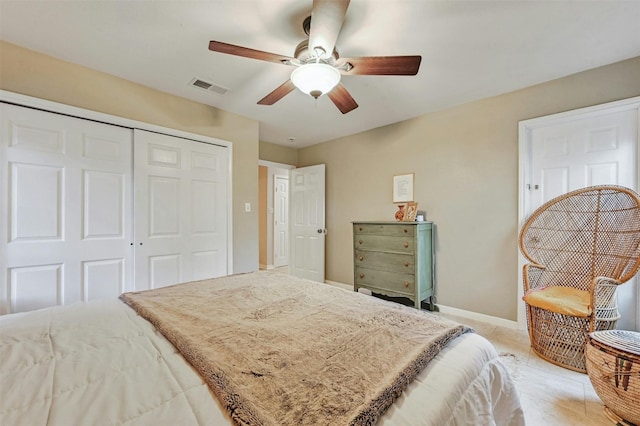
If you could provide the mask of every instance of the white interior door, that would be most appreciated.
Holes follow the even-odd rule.
[[[326,233],[325,224],[325,164],[299,168],[291,170],[290,181],[290,216],[291,252],[289,265],[290,274],[320,282],[324,282],[325,272],[325,237]]]
[[[539,206],[553,198],[573,190],[593,185],[616,184],[637,190],[638,138],[638,109],[629,109],[621,111],[609,112],[605,110],[599,114],[586,117],[577,116],[570,120],[566,120],[531,129],[531,161],[527,215],[531,213]],[[618,287],[619,310],[622,316],[618,324],[618,328],[635,330],[640,308],[636,279]]]
[[[533,129],[532,134],[532,153],[531,182],[533,186],[529,192],[531,212],[550,199],[576,189],[598,184],[615,184],[636,189],[637,141],[637,112],[632,110],[594,116]]]
[[[1,181],[0,266],[1,314],[18,312],[94,299],[116,297],[124,291],[133,289],[132,222],[132,171],[131,167],[132,133],[130,129],[2,103],[0,109],[2,142],[0,148]]]
[[[274,175],[274,261],[274,267],[279,267],[288,265],[289,261],[289,201],[288,197],[289,191],[289,177]]]
[[[135,232],[136,236],[135,271],[137,289],[156,288],[183,282],[227,275],[227,218],[228,200],[227,187],[228,165],[228,148],[166,135],[139,130],[135,130],[134,178],[135,182]]]

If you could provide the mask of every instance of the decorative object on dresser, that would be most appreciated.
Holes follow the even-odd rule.
[[[418,203],[414,202],[408,202],[406,208],[405,215],[404,213],[403,221],[408,222],[412,222],[416,220],[417,210]]]
[[[395,217],[396,221],[402,221],[404,218],[405,212],[404,208],[405,206],[404,204],[400,204],[399,206],[398,204],[398,209],[395,213]]]
[[[434,270],[433,231],[434,227],[432,222],[381,222],[353,222],[354,260],[354,291],[364,288],[376,293],[391,297],[404,297],[413,301],[416,308],[420,309],[422,301],[429,299],[429,310],[435,310],[434,293],[434,285],[435,279]]]

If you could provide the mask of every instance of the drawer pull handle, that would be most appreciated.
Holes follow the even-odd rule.
[[[409,266],[409,262],[404,262],[404,266],[407,267]]]
[[[363,256],[359,256],[358,260],[359,259],[361,261],[363,261],[364,257]]]
[[[404,233],[408,233],[408,231],[405,227],[404,232]]]
[[[362,273],[360,273],[359,276],[362,280],[363,279],[365,275]]]
[[[404,248],[408,248],[409,247],[409,243],[407,242],[406,242],[403,244]]]
[[[405,288],[408,288],[409,286],[409,282],[406,281],[403,283]]]
[[[361,227],[359,227],[359,231],[362,231],[364,229]]]
[[[363,240],[359,240],[359,244],[362,245],[363,244]]]

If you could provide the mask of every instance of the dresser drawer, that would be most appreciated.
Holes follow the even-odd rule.
[[[354,248],[357,250],[370,250],[403,253],[414,253],[415,249],[414,244],[414,238],[411,236],[391,236],[371,235],[361,234],[354,237]]]
[[[369,288],[373,291],[380,290],[383,294],[385,289],[386,291],[411,295],[415,292],[415,276],[410,274],[404,274],[375,270],[365,268],[355,267],[355,273],[356,285]]]
[[[389,224],[364,224],[356,223],[354,226],[354,234],[368,234],[392,236],[413,236],[414,234],[415,225]]]
[[[401,273],[413,274],[415,270],[415,258],[413,254],[401,254],[380,252],[372,251],[356,250],[355,255],[355,264],[357,267]]]

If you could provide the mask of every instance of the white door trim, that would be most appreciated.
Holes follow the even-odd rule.
[[[293,169],[297,167],[292,165],[287,164],[274,162],[265,160],[259,160],[258,164],[261,166],[265,166],[269,168],[290,169],[288,170]]]
[[[289,243],[289,211],[288,213],[289,204],[288,200],[289,194],[288,185],[289,187],[289,175],[283,175],[273,174],[273,181],[272,189],[273,197],[273,224],[272,233],[273,245],[272,249],[273,257],[273,268],[288,266],[289,262],[289,251],[288,247]],[[286,182],[286,190],[278,192],[279,184],[285,185],[283,182]],[[278,258],[278,253],[284,249],[284,256]],[[280,238],[276,237],[285,231],[285,238]],[[287,219],[282,222],[278,222],[278,218],[282,218],[283,216]],[[284,193],[284,196],[279,194]],[[286,199],[286,202],[281,202]]]
[[[518,151],[519,155],[518,198],[518,233],[526,219],[525,215],[528,210],[528,199],[526,191],[527,179],[530,173],[530,153],[532,131],[536,128],[557,124],[582,118],[587,118],[599,115],[605,111],[611,113],[633,109],[637,109],[640,119],[640,96],[579,109],[526,120],[519,121]],[[522,269],[526,261],[517,246],[518,256],[517,281],[518,285],[517,298],[517,320],[519,328],[526,328],[526,315],[525,308],[522,298],[523,294]],[[640,178],[636,184],[640,189]],[[640,148],[638,158],[640,165]],[[639,136],[639,147],[640,145],[640,131]]]
[[[216,145],[229,148],[229,157],[227,185],[228,202],[227,223],[227,248],[228,252],[227,263],[228,274],[233,274],[233,200],[232,181],[233,171],[232,167],[233,161],[233,143],[228,141],[198,134],[191,133],[117,116],[98,112],[42,99],[3,90],[0,90],[0,102],[8,103],[47,111],[124,127],[150,131]]]

